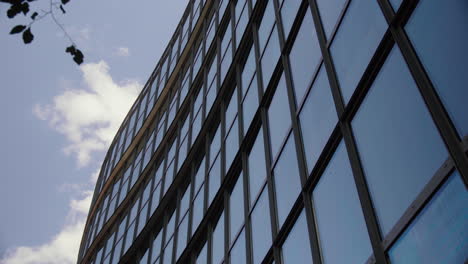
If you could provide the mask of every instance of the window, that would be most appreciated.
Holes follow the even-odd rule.
[[[231,249],[230,254],[230,258],[231,262],[229,263],[247,263],[246,256],[245,234],[244,229],[243,229],[239,235],[235,243]]]
[[[377,1],[371,0],[363,0],[361,1],[352,1],[333,41],[330,51],[333,59],[343,98],[345,103],[349,101],[359,81],[375,51],[387,27],[387,24],[381,12]]]
[[[300,215],[289,234],[282,247],[283,259],[285,264],[299,264],[301,263],[308,264],[312,263],[312,257],[309,239],[309,233],[308,233],[306,217],[304,211]]]
[[[283,24],[284,34],[285,32],[285,38],[287,39],[293,23],[302,1],[294,0],[283,0],[280,12]]]
[[[317,0],[317,4],[324,29],[326,37],[329,38],[336,24],[340,14],[342,11],[346,2],[346,0]]]
[[[447,181],[435,195],[426,207],[422,210],[414,221],[407,228],[407,229],[393,246],[389,252],[389,256],[392,263],[465,263],[468,259],[468,227],[467,223],[468,209],[468,193],[464,185],[458,172],[454,172]]]
[[[278,60],[280,56],[280,49],[279,45],[278,34],[275,26],[271,34],[271,36],[265,49],[261,61],[262,72],[263,82],[264,88],[266,88],[269,82],[271,76],[277,64]]]
[[[271,148],[272,156],[275,157],[278,152],[285,137],[287,131],[289,131],[291,124],[291,118],[289,106],[287,89],[284,77],[284,73],[279,82],[275,92],[274,96],[270,105],[268,109],[269,125],[269,129],[271,140]]]
[[[299,114],[300,124],[308,170],[309,174],[315,165],[333,130],[338,120],[327,76],[324,67],[321,67],[317,77],[305,101],[304,105]]]
[[[244,223],[244,203],[243,180],[243,174],[241,173],[231,193],[229,207],[230,211],[230,235],[231,243],[235,238],[235,236],[243,223]]]
[[[253,263],[257,264],[261,262],[269,249],[271,245],[272,239],[271,230],[267,188],[264,189],[258,201],[253,210],[251,215],[252,233],[252,243]]]
[[[352,122],[356,142],[369,189],[383,235],[387,234],[396,222],[428,181],[445,160],[448,155],[415,84],[406,66],[399,50],[396,46],[391,52]]]
[[[254,201],[254,199],[257,195],[265,181],[266,173],[266,164],[264,146],[263,134],[263,130],[261,128],[260,130],[248,158],[249,174],[249,182],[251,199],[251,205]]]
[[[466,89],[466,83],[468,83],[468,76],[466,73],[466,63],[468,59],[468,35],[464,33],[468,31],[468,7],[465,0],[438,1],[436,0],[421,0],[408,22],[406,26],[406,30],[410,39],[437,91],[446,109],[461,137],[468,135],[468,120],[466,98],[468,98],[468,89]]]
[[[322,251],[322,257],[325,263],[365,263],[372,253],[372,249],[370,243],[363,215],[353,177],[350,165],[346,152],[345,145],[341,142],[316,186],[312,194],[316,215],[317,230]]]
[[[290,59],[291,71],[297,103],[300,103],[308,87],[318,63],[320,62],[321,54],[310,10],[307,11],[289,56]]]
[[[224,212],[220,217],[216,226],[214,229],[213,233],[212,254],[212,263],[221,263],[221,259],[222,261],[224,257]]]

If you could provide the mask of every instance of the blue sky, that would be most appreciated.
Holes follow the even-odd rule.
[[[164,50],[187,4],[188,0],[142,0],[138,1],[108,0],[72,0],[66,6],[67,14],[58,17],[85,56],[85,63],[80,67],[76,66],[69,55],[64,52],[69,42],[49,17],[31,26],[35,40],[29,45],[23,45],[20,35],[7,35],[12,27],[27,21],[20,15],[10,20],[5,15],[7,5],[0,4],[0,72],[2,91],[0,98],[0,112],[2,123],[0,134],[2,145],[0,149],[1,182],[0,187],[0,263],[75,263],[77,248],[88,209],[95,178],[107,148],[121,122]],[[38,8],[50,1],[42,0],[31,5]]]

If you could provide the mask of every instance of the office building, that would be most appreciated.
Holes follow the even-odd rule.
[[[191,0],[166,50],[119,130],[104,160],[81,244],[78,263],[347,263],[465,263],[468,259],[468,75],[465,68],[468,56],[468,6],[465,0],[269,0]]]

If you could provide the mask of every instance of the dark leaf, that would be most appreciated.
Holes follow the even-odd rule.
[[[66,48],[66,53],[70,53],[71,55],[75,55],[76,53],[76,48],[72,45]]]
[[[61,0],[62,4],[64,4],[64,5],[68,3],[70,0]]]
[[[34,12],[31,17],[31,19],[35,20],[38,15],[38,13],[36,12]]]
[[[63,13],[64,15],[66,13],[65,8],[64,10],[63,5],[60,5],[60,9]]]
[[[25,16],[29,11],[29,4],[27,2],[23,2],[21,5],[21,10]]]
[[[10,34],[16,34],[22,32],[25,28],[26,30],[26,26],[24,25],[16,25],[15,28],[14,26],[10,32]]]
[[[31,32],[30,28],[27,28],[23,33],[23,40],[25,44],[27,44],[31,43],[34,38],[33,34]]]
[[[7,11],[7,15],[9,19],[10,17],[10,19],[14,17],[21,12],[22,8],[21,10],[21,5],[16,3],[12,5],[11,5],[9,9]]]
[[[76,49],[76,52],[73,58],[73,59],[79,66],[83,61],[83,59],[84,57],[82,53],[79,49]]]

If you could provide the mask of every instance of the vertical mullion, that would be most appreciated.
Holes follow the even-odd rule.
[[[464,184],[468,189],[468,159],[465,153],[462,142],[460,141],[459,136],[438,95],[433,85],[403,28],[404,24],[398,23],[392,23],[395,18],[395,14],[389,2],[385,0],[377,0],[381,8],[390,27],[391,34],[399,47],[411,73],[417,85],[419,91],[444,142],[450,155],[462,177]],[[409,17],[414,9],[406,13]],[[415,1],[418,2],[412,7],[415,7],[419,1]],[[405,17],[404,21],[408,20]]]
[[[345,107],[342,95],[339,88],[337,77],[333,64],[331,56],[328,49],[324,29],[320,17],[316,0],[308,0],[311,8],[312,15],[316,30],[319,43],[321,49],[322,55],[327,72],[331,89],[337,112],[339,116],[339,125],[342,132],[344,141],[346,145],[348,156],[350,160],[352,170],[360,202],[368,231],[368,233],[373,250],[374,257],[377,263],[388,263],[381,241],[381,237],[377,220],[370,197],[363,171],[358,155],[357,148],[352,133],[350,125],[348,120],[343,121],[342,117],[344,113]]]

